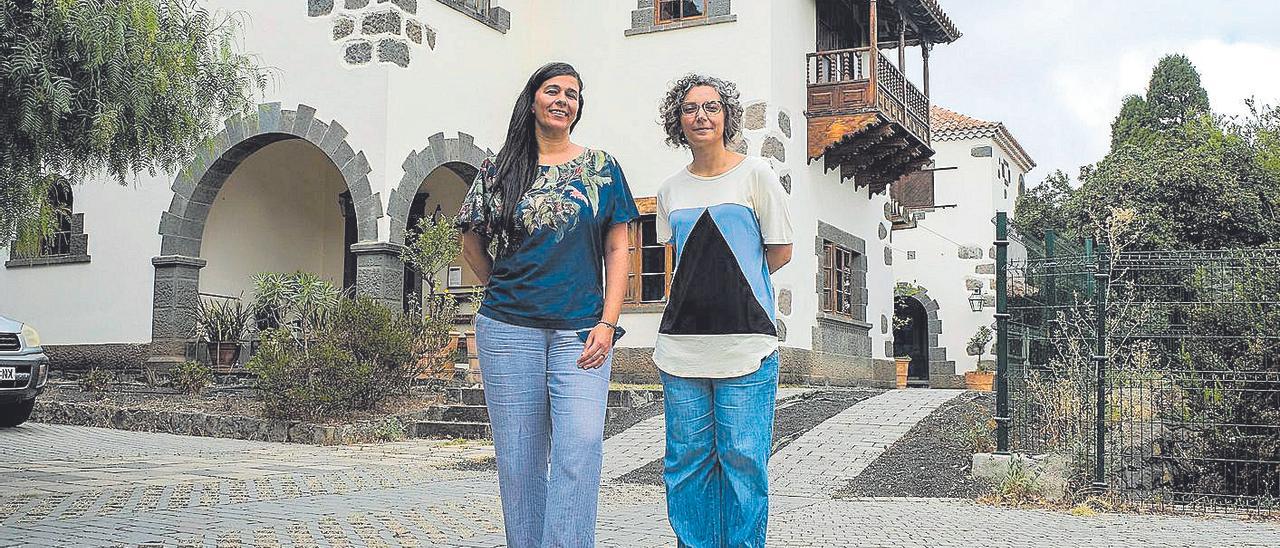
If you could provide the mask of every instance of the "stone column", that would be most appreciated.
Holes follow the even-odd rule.
[[[199,300],[199,271],[208,263],[205,259],[180,255],[155,256],[152,260],[155,270],[153,306],[153,318],[152,355],[156,357],[168,357],[177,358],[185,356],[185,343],[195,335]]]
[[[404,262],[400,257],[405,245],[378,241],[366,241],[353,244],[349,249],[356,257],[356,291],[358,295],[372,297],[396,311],[403,310],[404,272]]]

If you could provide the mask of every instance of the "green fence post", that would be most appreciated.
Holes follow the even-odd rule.
[[[997,367],[996,380],[997,400],[996,407],[997,441],[996,454],[1010,455],[1009,440],[1010,419],[1008,384],[1008,323],[1010,316],[1007,310],[1008,304],[1008,285],[1007,280],[1008,258],[1008,217],[1006,212],[998,212],[996,216],[996,238],[994,244],[996,251],[996,311],[994,315],[997,324],[996,343]]]
[[[1104,253],[1096,253],[1091,239],[1086,244],[1086,254],[1094,257],[1091,266],[1093,272],[1091,292],[1094,296],[1096,320],[1096,341],[1095,354],[1091,357],[1095,364],[1096,377],[1095,382],[1096,414],[1095,421],[1095,452],[1096,456],[1093,487],[1099,493],[1104,492],[1108,486],[1106,479],[1106,406],[1107,389],[1106,382],[1107,360],[1107,344],[1106,319],[1107,291],[1109,272],[1108,256]]]

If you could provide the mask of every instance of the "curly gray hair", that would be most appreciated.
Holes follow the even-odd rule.
[[[671,146],[676,148],[690,145],[681,128],[681,104],[692,88],[700,86],[710,86],[719,93],[724,109],[724,130],[723,137],[726,147],[739,135],[742,125],[742,118],[744,110],[740,102],[740,95],[736,85],[729,81],[707,75],[690,73],[673,82],[660,107],[660,122],[666,133],[666,142]]]

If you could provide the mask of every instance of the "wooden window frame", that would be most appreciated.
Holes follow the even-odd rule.
[[[694,20],[704,19],[708,17],[707,12],[709,8],[709,0],[692,0],[701,4],[701,14],[690,16],[683,16],[665,20],[661,19],[662,13],[662,5],[664,0],[655,0],[654,5],[654,25],[659,26]],[[685,0],[675,0],[682,2]]]
[[[854,267],[858,253],[829,240],[823,239],[823,252],[821,268],[823,273],[823,288],[822,305],[824,313],[835,315],[852,319],[855,302],[853,293],[857,288],[853,287]],[[842,279],[844,288],[840,287]]]
[[[643,222],[656,222],[656,197],[636,198],[637,209],[642,216],[628,226],[629,238],[629,262],[627,290],[624,300],[624,307],[632,309],[639,308],[664,306],[669,296],[674,268],[673,245],[661,244],[665,248],[664,257],[664,295],[660,301],[642,301],[644,272],[643,257]]]

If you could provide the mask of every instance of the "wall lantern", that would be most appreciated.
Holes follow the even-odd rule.
[[[974,289],[972,293],[968,298],[968,300],[970,307],[973,312],[981,312],[984,307],[984,297],[982,294],[980,289]]]

